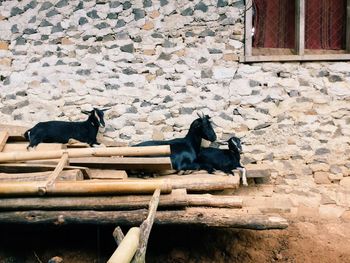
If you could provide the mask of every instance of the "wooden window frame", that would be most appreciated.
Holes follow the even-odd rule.
[[[241,56],[239,60],[246,63],[257,62],[284,61],[345,61],[350,60],[350,0],[347,0],[346,23],[346,49],[344,54],[305,54],[305,0],[296,0],[296,17],[295,22],[296,26],[295,39],[296,39],[295,48],[296,55],[252,55],[252,32],[253,0],[246,0],[245,25],[245,35],[244,39],[245,41],[244,56]]]

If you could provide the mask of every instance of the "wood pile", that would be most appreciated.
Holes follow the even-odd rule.
[[[27,144],[22,136],[26,128],[18,126],[0,125],[0,223],[73,223],[122,224],[132,225],[139,224],[146,217],[148,205],[152,195],[157,188],[161,192],[158,206],[160,210],[155,215],[155,224],[195,224],[213,226],[235,227],[255,229],[286,228],[288,224],[283,218],[253,213],[246,213],[242,207],[242,199],[238,196],[221,194],[226,190],[238,189],[240,180],[238,172],[233,176],[221,175],[210,175],[200,172],[187,175],[178,175],[174,174],[145,179],[130,177],[130,174],[157,173],[161,174],[165,171],[171,170],[170,151],[168,146],[129,147],[113,142],[104,142],[108,146],[103,148],[90,148],[86,144],[75,142],[65,144],[41,144],[33,151],[27,151]]]
[[[232,193],[241,184],[238,172],[233,176],[223,175],[210,175],[200,171],[186,175],[167,174],[171,169],[170,146],[129,147],[113,142],[103,142],[108,147],[98,148],[91,148],[86,144],[78,142],[71,142],[67,144],[39,144],[35,150],[29,151],[22,135],[27,128],[18,126],[0,125],[0,223],[42,224],[107,224],[139,226],[131,228],[125,237],[119,228],[115,228],[114,235],[118,247],[108,262],[144,262],[148,239],[153,223],[161,225],[178,224],[188,224],[215,227],[231,227],[253,229],[282,229],[288,226],[287,221],[280,217],[251,212],[245,210],[240,196],[223,194],[228,191]],[[260,173],[248,171],[247,177],[261,177]],[[162,176],[145,179],[136,176],[157,174]]]

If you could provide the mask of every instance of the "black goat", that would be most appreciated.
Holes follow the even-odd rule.
[[[95,144],[99,144],[96,139],[99,127],[105,127],[104,116],[104,112],[108,109],[99,109],[95,108],[91,111],[80,111],[89,116],[87,120],[82,122],[53,121],[41,122],[37,124],[32,128],[25,132],[24,137],[30,142],[27,148],[36,146],[40,143],[67,143],[70,139],[74,139],[79,141],[88,143],[91,147]]]
[[[205,170],[209,173],[213,173],[215,169],[216,170],[220,170],[226,173],[233,174],[232,170],[237,169],[242,172],[242,181],[243,185],[247,186],[246,170],[240,163],[240,153],[242,152],[242,148],[240,139],[236,137],[232,137],[227,141],[229,149],[220,149],[211,147],[207,148],[202,148],[198,156],[197,162],[201,169]]]
[[[201,114],[198,118],[191,123],[190,128],[187,134],[184,138],[178,138],[166,141],[148,141],[140,143],[134,146],[143,146],[166,145],[170,145],[171,150],[171,154],[170,156],[173,168],[173,169],[178,170],[198,170],[198,165],[195,161],[200,150],[202,138],[212,142],[216,140],[216,136],[215,132],[212,127],[209,116]]]

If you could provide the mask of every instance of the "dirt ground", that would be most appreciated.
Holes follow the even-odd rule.
[[[151,263],[214,262],[318,262],[350,262],[350,223],[335,221],[299,221],[291,220],[290,227],[286,230],[274,230],[262,231],[227,229],[218,229],[188,226],[156,227],[152,230],[146,262]],[[48,262],[50,258],[57,256],[62,258],[64,263],[75,262],[73,263],[105,262],[115,249],[115,244],[111,234],[113,230],[112,226],[49,226],[8,226],[0,225],[0,263],[32,263]]]

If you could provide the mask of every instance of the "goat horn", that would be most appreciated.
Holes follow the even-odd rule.
[[[107,108],[101,109],[101,111],[105,111],[111,109],[111,107]]]
[[[197,114],[200,118],[204,118],[204,113],[202,111],[198,111]]]

